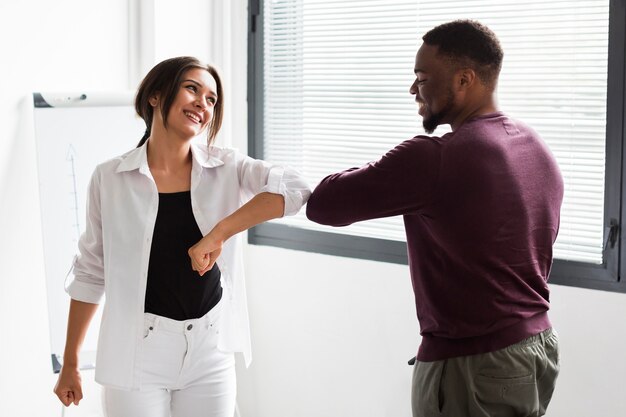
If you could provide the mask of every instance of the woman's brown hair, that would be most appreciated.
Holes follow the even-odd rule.
[[[167,116],[180,86],[184,75],[188,70],[196,68],[206,70],[215,79],[217,87],[217,102],[215,103],[213,117],[208,128],[207,140],[208,146],[213,143],[222,123],[224,106],[224,97],[221,79],[217,70],[213,66],[200,62],[196,57],[182,56],[165,60],[159,63],[151,69],[142,81],[138,89],[135,99],[135,109],[137,113],[144,121],[146,125],[146,132],[136,147],[142,146],[150,135],[152,125],[154,109],[149,102],[150,97],[158,93],[160,97],[160,110],[166,128],[167,126]]]

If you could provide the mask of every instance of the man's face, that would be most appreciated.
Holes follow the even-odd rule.
[[[445,60],[437,55],[437,47],[428,45],[424,43],[417,52],[414,71],[416,79],[410,88],[410,93],[415,96],[415,100],[419,105],[419,113],[423,119],[422,123],[425,130],[429,134],[433,132],[439,124],[452,123],[452,115],[455,104],[455,95],[452,88],[453,74],[452,69],[446,64]]]

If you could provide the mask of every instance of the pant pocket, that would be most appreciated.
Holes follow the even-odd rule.
[[[479,406],[487,415],[508,416],[514,417],[519,416],[536,416],[539,409],[537,394],[537,387],[535,371],[533,367],[524,368],[503,366],[497,369],[479,371],[475,377],[475,397]]]
[[[152,334],[154,333],[155,329],[154,325],[151,323],[146,323],[144,324],[143,335],[143,339],[145,340],[151,337]]]
[[[412,405],[414,417],[426,417],[439,416],[444,406],[445,400],[445,393],[443,387],[446,365],[446,360],[431,362],[416,362],[414,370],[412,392]]]
[[[443,365],[442,363],[441,369],[439,373],[439,380],[437,384],[438,388],[437,397],[437,411],[442,412],[444,407],[444,403],[446,398],[444,389],[445,385],[446,372],[448,360],[443,360]]]
[[[553,334],[553,337],[547,339],[545,343],[544,343],[545,355],[538,359],[538,368],[542,371],[538,376],[537,384],[541,415],[545,414],[552,397],[560,370],[560,364],[558,340],[557,336]]]

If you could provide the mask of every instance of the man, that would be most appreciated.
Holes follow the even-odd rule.
[[[475,21],[462,20],[443,24],[426,33],[416,56],[414,72],[416,79],[409,90],[416,98],[425,131],[430,134],[440,124],[450,124],[453,131],[440,137],[417,136],[398,145],[376,162],[331,175],[322,180],[308,202],[307,217],[318,223],[339,226],[374,218],[403,215],[406,233],[409,262],[422,338],[413,372],[412,404],[414,417],[503,417],[544,415],[552,395],[559,368],[557,336],[548,318],[549,292],[547,281],[552,262],[552,246],[557,236],[563,192],[563,181],[554,158],[544,143],[531,128],[497,110],[495,92],[503,56],[499,41],[491,30]]]

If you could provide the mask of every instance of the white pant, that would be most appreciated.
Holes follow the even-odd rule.
[[[142,360],[138,365],[141,376],[141,389],[137,391],[127,391],[109,387],[103,387],[103,409],[106,417],[233,417],[236,397],[236,382],[234,354],[221,352],[217,349],[220,303],[202,318],[182,321],[178,321],[148,313],[145,314],[145,336],[142,348]]]

